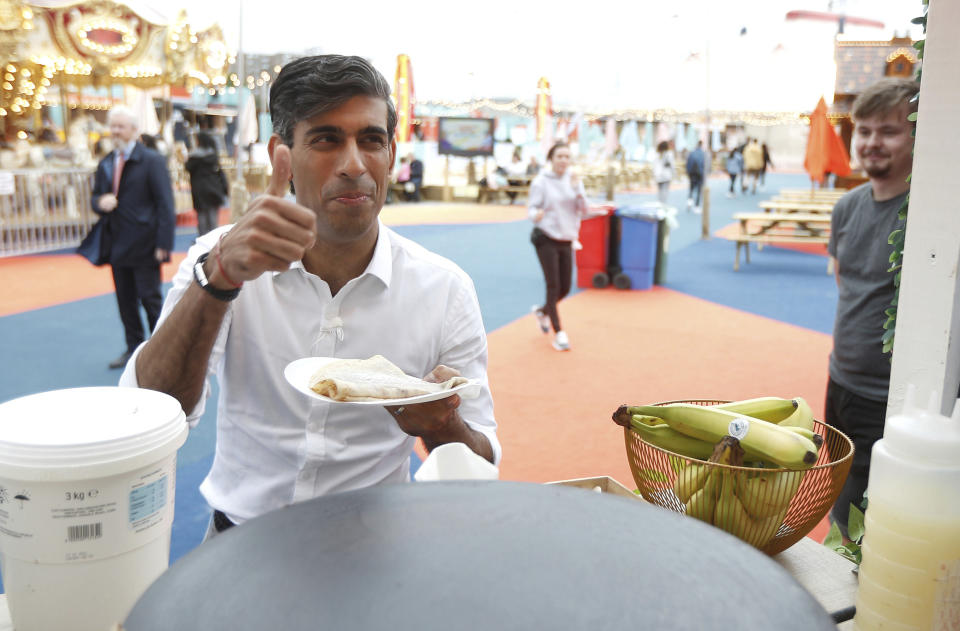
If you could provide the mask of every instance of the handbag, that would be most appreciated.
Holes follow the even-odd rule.
[[[112,240],[110,233],[108,218],[104,215],[93,225],[78,247],[76,252],[91,262],[94,266],[100,266],[110,262],[110,255]]]

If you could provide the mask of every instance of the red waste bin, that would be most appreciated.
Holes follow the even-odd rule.
[[[609,283],[608,270],[608,252],[610,225],[609,217],[615,210],[615,206],[595,206],[590,210],[594,213],[605,211],[602,215],[595,215],[582,221],[580,226],[579,239],[583,249],[576,251],[577,283],[577,288],[603,287]],[[602,283],[593,281],[600,281],[600,276],[604,277]]]

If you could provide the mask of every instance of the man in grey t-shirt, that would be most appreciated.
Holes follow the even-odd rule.
[[[904,227],[904,221],[898,218],[898,212],[909,190],[908,177],[912,170],[913,124],[907,117],[918,108],[911,100],[918,93],[919,85],[909,79],[883,79],[868,88],[853,103],[852,114],[855,124],[853,143],[856,156],[870,181],[852,190],[837,202],[833,212],[829,253],[834,258],[838,291],[838,302],[834,330],[834,346],[830,357],[825,416],[826,422],[847,434],[855,444],[854,462],[843,490],[831,512],[831,517],[845,535],[850,504],[860,506],[867,483],[872,445],[883,433],[890,374],[890,357],[882,352],[883,325],[894,294],[894,274],[889,272],[891,247],[887,239],[893,230]]]

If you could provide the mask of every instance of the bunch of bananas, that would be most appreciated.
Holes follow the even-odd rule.
[[[706,461],[702,463],[682,459],[672,491],[685,507],[686,514],[721,528],[760,549],[775,536],[808,468],[816,462],[823,438],[813,431],[813,412],[803,398],[785,399],[774,397],[765,397],[712,406],[702,406],[678,403],[661,406],[621,406],[613,415],[615,422],[633,430],[646,442],[687,458]],[[738,468],[728,468],[708,463],[714,463]]]

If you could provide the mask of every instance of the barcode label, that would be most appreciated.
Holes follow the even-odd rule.
[[[73,542],[94,539],[98,539],[102,537],[102,521],[97,523],[78,525],[68,527],[67,538],[68,542]]]

